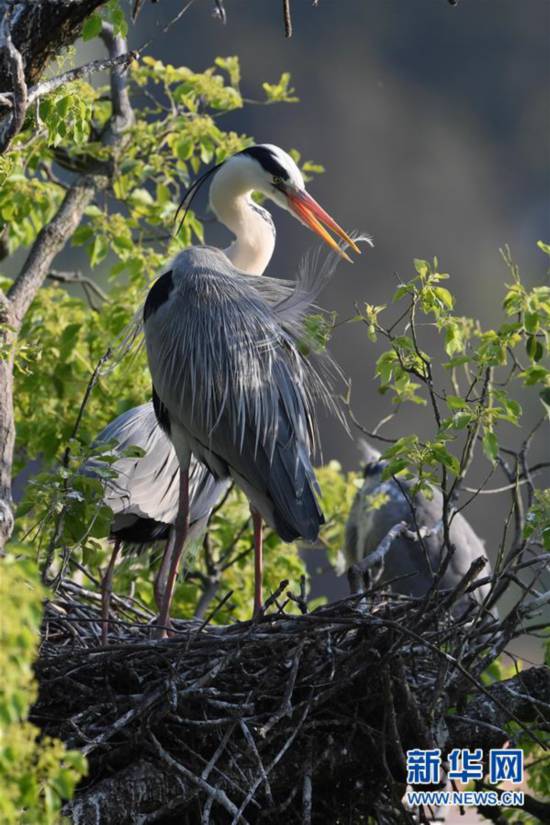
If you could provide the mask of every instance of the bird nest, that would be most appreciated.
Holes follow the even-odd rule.
[[[174,635],[166,640],[152,640],[151,627],[132,606],[119,600],[119,615],[108,646],[100,646],[100,611],[74,584],[62,590],[58,600],[47,605],[41,651],[37,666],[40,691],[33,717],[46,733],[60,737],[71,747],[80,749],[88,756],[89,772],[66,811],[76,825],[147,823],[280,823],[362,823],[370,816],[380,823],[418,822],[400,803],[406,784],[406,751],[410,748],[499,746],[508,736],[502,725],[513,719],[521,725],[534,721],[535,705],[524,702],[502,693],[502,685],[484,688],[479,677],[515,632],[516,619],[482,621],[484,612],[474,605],[459,619],[450,617],[450,609],[470,585],[468,577],[453,593],[413,600],[374,589],[308,612],[302,596],[291,596],[301,612],[294,616],[285,611],[286,581],[266,604],[263,614],[251,621],[220,627],[208,621],[176,622]],[[539,680],[535,686],[523,682],[518,695],[534,690],[550,697],[550,678],[544,669],[535,668],[516,678]]]

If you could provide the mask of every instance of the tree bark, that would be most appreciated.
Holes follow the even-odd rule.
[[[48,62],[77,39],[84,21],[91,13],[106,3],[105,0],[31,0],[0,0],[0,27],[8,14],[11,16],[11,35],[14,46],[22,57],[27,84],[36,83]],[[0,58],[0,92],[10,91],[12,86],[11,63],[8,55],[2,54]]]

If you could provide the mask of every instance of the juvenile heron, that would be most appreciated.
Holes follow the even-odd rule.
[[[97,444],[113,444],[112,450],[90,459],[84,465],[83,472],[90,475],[101,475],[104,485],[103,502],[114,512],[110,533],[114,546],[102,583],[102,641],[106,643],[109,626],[109,614],[113,573],[122,543],[137,546],[145,546],[168,538],[177,514],[179,486],[179,463],[171,442],[159,427],[152,402],[127,410],[108,424],[95,440]],[[216,480],[204,465],[193,459],[189,468],[190,522],[189,541],[197,540],[205,530],[212,510],[227,491],[230,482]],[[166,587],[168,555],[165,548],[162,562],[155,579],[154,591],[158,609],[162,604],[162,598]],[[139,447],[143,452],[143,456],[124,455],[130,447]]]
[[[268,144],[248,148],[208,172],[191,187],[182,204],[187,208],[203,182],[211,177],[210,204],[216,216],[236,237],[225,252],[208,246],[188,248],[176,257],[169,271],[160,277],[149,292],[144,307],[145,340],[153,385],[153,402],[160,425],[172,440],[180,465],[179,507],[173,535],[167,593],[171,591],[189,528],[189,469],[192,454],[205,464],[217,479],[233,478],[249,498],[254,528],[255,562],[255,611],[262,609],[262,519],[289,542],[299,537],[315,541],[323,520],[311,458],[315,437],[313,398],[328,393],[312,363],[304,359],[298,342],[302,332],[299,321],[317,294],[317,287],[298,284],[285,309],[295,322],[281,323],[285,301],[278,310],[267,302],[254,287],[248,276],[264,272],[275,246],[275,230],[271,215],[252,200],[252,192],[261,192],[321,236],[332,249],[347,258],[325,226],[357,252],[356,244],[306,191],[303,177],[293,160],[282,149]],[[158,625],[166,628],[170,602],[165,598]]]
[[[410,526],[408,533],[395,536],[382,562],[383,567],[380,579],[383,583],[392,580],[391,588],[396,592],[416,597],[424,596],[431,588],[446,552],[443,541],[443,498],[441,492],[434,487],[432,500],[420,493],[413,495],[411,482],[382,481],[382,473],[386,463],[375,448],[363,441],[364,462],[364,483],[355,498],[347,521],[344,552],[348,567],[360,562],[377,549],[392,527],[404,521]],[[474,560],[480,557],[486,558],[485,545],[462,515],[457,512],[451,522],[450,538],[455,550],[437,587],[443,590],[452,589],[460,582]],[[471,596],[480,603],[488,592],[489,584],[477,586]],[[465,597],[456,608],[462,612],[468,601]],[[423,536],[422,543],[412,536],[418,530]],[[488,561],[481,575],[486,576],[490,571]]]

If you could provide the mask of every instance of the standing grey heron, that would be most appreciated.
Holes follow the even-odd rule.
[[[87,460],[82,469],[82,473],[101,477],[104,489],[102,501],[114,512],[109,535],[114,543],[109,562],[102,580],[102,641],[106,643],[109,626],[109,613],[114,569],[122,543],[142,547],[168,538],[177,513],[179,485],[179,463],[172,444],[158,425],[152,402],[127,410],[108,424],[96,439],[96,445],[112,445],[111,449]],[[189,469],[190,521],[189,541],[197,540],[205,530],[212,510],[229,489],[229,480],[217,481],[204,465],[193,459]],[[165,548],[162,562],[155,579],[154,591],[157,608],[161,609],[163,594],[166,586],[168,555]],[[130,447],[139,447],[144,453],[140,456],[126,455]]]
[[[380,578],[382,582],[391,582],[391,587],[395,592],[416,597],[425,596],[432,586],[446,552],[443,540],[443,498],[441,492],[434,487],[431,501],[422,493],[413,494],[411,482],[381,479],[386,463],[375,448],[363,440],[364,466],[364,482],[353,503],[346,526],[344,553],[348,567],[359,563],[378,548],[391,529],[403,521],[411,527],[406,534],[401,533],[394,538],[382,562],[383,568]],[[451,521],[450,538],[455,550],[438,584],[438,589],[452,589],[460,582],[474,560],[480,557],[487,558],[484,544],[461,513],[456,513]],[[480,603],[488,593],[489,584],[477,586],[472,597]],[[468,601],[463,598],[457,607],[462,612]],[[423,535],[422,542],[412,535],[417,531]],[[483,576],[491,569],[486,561]]]
[[[315,440],[313,398],[327,391],[313,364],[304,358],[299,347],[300,325],[283,324],[277,310],[252,285],[248,276],[263,273],[275,247],[275,229],[271,215],[252,200],[252,192],[259,192],[285,209],[318,234],[334,250],[349,260],[325,226],[358,253],[358,246],[307,192],[302,175],[291,157],[280,148],[266,144],[248,148],[208,172],[191,187],[183,201],[186,211],[203,183],[210,177],[210,206],[220,222],[233,232],[235,239],[225,251],[206,246],[189,248],[177,255],[170,269],[154,283],[147,297],[143,313],[146,347],[153,385],[153,402],[158,421],[173,443],[180,465],[179,507],[171,543],[171,562],[166,593],[171,592],[189,528],[189,469],[192,454],[202,461],[219,480],[231,477],[249,498],[254,528],[255,568],[254,608],[259,611],[262,605],[262,519],[275,529],[283,540],[316,540],[323,517],[318,500],[318,487],[311,463]],[[309,308],[314,293],[298,287],[289,302],[297,318]],[[169,619],[169,600],[165,597],[158,625],[165,628]]]

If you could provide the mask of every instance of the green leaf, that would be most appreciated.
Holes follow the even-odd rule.
[[[468,407],[468,405],[466,401],[460,397],[455,395],[446,395],[446,402],[449,408],[459,410],[464,409]]]
[[[392,477],[396,475],[408,467],[409,462],[407,458],[398,458],[400,459],[395,459],[389,462],[384,469],[382,475],[382,480],[387,480]]]
[[[544,349],[542,343],[534,335],[528,336],[526,347],[527,353],[532,360],[536,362],[540,361],[544,354]]]
[[[186,161],[190,159],[193,154],[194,148],[194,141],[190,136],[186,136],[177,142],[174,148],[177,156],[181,160]]]
[[[124,13],[120,7],[118,0],[110,0],[107,9],[109,18],[113,25],[114,33],[123,36],[121,37],[126,37],[128,30],[128,24]]]
[[[468,412],[458,412],[453,416],[452,421],[452,426],[456,429],[463,429],[467,427],[474,419],[474,415]]]
[[[414,266],[417,272],[421,278],[425,278],[429,272],[429,265],[427,261],[420,259],[414,259]]]
[[[393,296],[392,302],[397,302],[404,296],[413,292],[414,292],[414,288],[407,284],[405,284],[397,288]]]
[[[550,418],[550,387],[548,387],[539,392],[539,397]]]
[[[545,383],[550,376],[550,371],[541,365],[537,366],[533,366],[519,374],[526,386],[531,386],[540,383]]]
[[[435,287],[434,290],[435,294],[447,309],[452,309],[454,305],[454,299],[450,291],[443,287]]]
[[[494,464],[499,452],[499,447],[497,438],[493,431],[485,430],[482,441],[484,453],[490,461]]]
[[[82,40],[87,41],[92,39],[100,34],[102,27],[102,21],[101,17],[98,13],[94,13],[85,20],[82,30]]]
[[[442,464],[452,471],[457,476],[460,472],[460,463],[457,458],[453,455],[441,444],[432,444],[431,450],[435,458]]]
[[[536,333],[539,328],[539,316],[537,312],[525,312],[524,317],[524,323],[526,332],[530,334]]]

